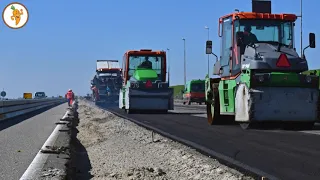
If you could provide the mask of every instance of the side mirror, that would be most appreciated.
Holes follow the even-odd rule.
[[[210,40],[206,41],[206,54],[212,54],[212,42],[213,41]]]
[[[309,33],[309,44],[310,48],[315,48],[316,47],[316,43],[315,40],[316,42],[315,38],[315,34],[313,33]]]

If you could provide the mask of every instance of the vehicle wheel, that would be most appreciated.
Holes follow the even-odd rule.
[[[187,104],[185,103],[187,102],[183,102],[183,105]]]
[[[188,105],[191,105],[191,101],[188,101]]]
[[[221,122],[220,107],[219,96],[216,96],[214,99],[214,103],[213,105],[209,103],[208,102],[206,106],[207,114],[207,120],[209,125],[220,124]]]
[[[201,101],[199,104],[200,105],[202,105]]]

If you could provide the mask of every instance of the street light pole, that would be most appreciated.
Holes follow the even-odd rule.
[[[302,14],[302,0],[300,0],[300,14],[301,18],[300,21],[301,19],[300,23],[300,27],[301,25],[300,30],[300,37],[301,35],[300,40],[300,47],[301,45],[300,49],[301,57],[303,53],[303,46],[302,48],[303,44],[303,36],[302,21],[302,17],[303,19]]]
[[[210,60],[209,56],[210,57],[208,53],[207,67],[208,65],[207,69],[208,67],[207,72],[209,77],[210,76],[209,73],[209,60],[210,62],[209,58]],[[210,38],[209,34],[210,30],[209,32],[209,27],[207,26],[205,26],[205,30],[206,28],[208,32],[208,41]]]
[[[170,59],[168,58],[170,58],[169,54],[170,55],[169,51],[170,53],[170,49],[168,47],[167,49],[167,55],[168,59],[167,57],[168,71],[168,83],[170,86]]]
[[[184,43],[184,86],[186,83],[186,43],[185,42],[186,40],[187,39],[183,38],[182,39]]]

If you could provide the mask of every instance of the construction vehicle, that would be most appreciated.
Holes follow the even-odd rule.
[[[209,125],[224,123],[228,120],[232,120],[238,122],[243,129],[247,129],[270,122],[277,124],[279,123],[290,128],[295,127],[312,128],[315,122],[319,117],[319,76],[315,75],[308,75],[301,73],[308,70],[308,64],[304,52],[308,47],[315,48],[315,33],[309,33],[309,45],[303,50],[303,54],[299,57],[294,45],[294,27],[297,16],[293,14],[271,14],[271,1],[252,1],[253,7],[252,12],[235,12],[224,16],[219,19],[219,30],[218,34],[221,39],[221,52],[220,59],[217,59],[213,69],[213,74],[220,76],[216,78],[210,78],[207,74],[206,83],[207,118]],[[206,43],[206,54],[212,54],[216,56],[212,51],[212,41],[208,40]],[[246,32],[251,29],[251,33]]]
[[[36,92],[34,96],[35,99],[38,99],[47,98],[46,94],[44,93],[46,92]]]
[[[174,101],[173,96],[173,88],[169,88],[169,83],[166,79],[167,72],[166,51],[155,51],[148,49],[142,49],[140,50],[134,50],[128,51],[124,54],[123,61],[123,85],[120,91],[119,100],[119,109],[125,109],[127,113],[148,112],[156,112],[165,113],[169,110],[173,110],[173,105]]]
[[[191,105],[191,103],[195,102],[201,105],[203,103],[205,103],[205,80],[200,80],[201,79],[197,80],[192,80],[187,82],[185,86],[185,89],[182,91],[183,95],[183,102],[184,106],[186,104]]]
[[[97,60],[96,63],[96,74],[91,82],[92,98],[96,105],[102,105],[107,104],[114,103],[118,100],[119,92],[120,87],[121,89],[122,83],[122,70],[120,67],[119,61],[117,60]]]

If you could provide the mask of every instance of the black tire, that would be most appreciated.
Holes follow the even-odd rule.
[[[207,120],[209,125],[220,124],[222,123],[220,112],[220,105],[219,96],[217,96],[219,95],[215,96],[214,100],[214,104],[213,105],[208,103],[207,103],[206,107],[207,113]]]

